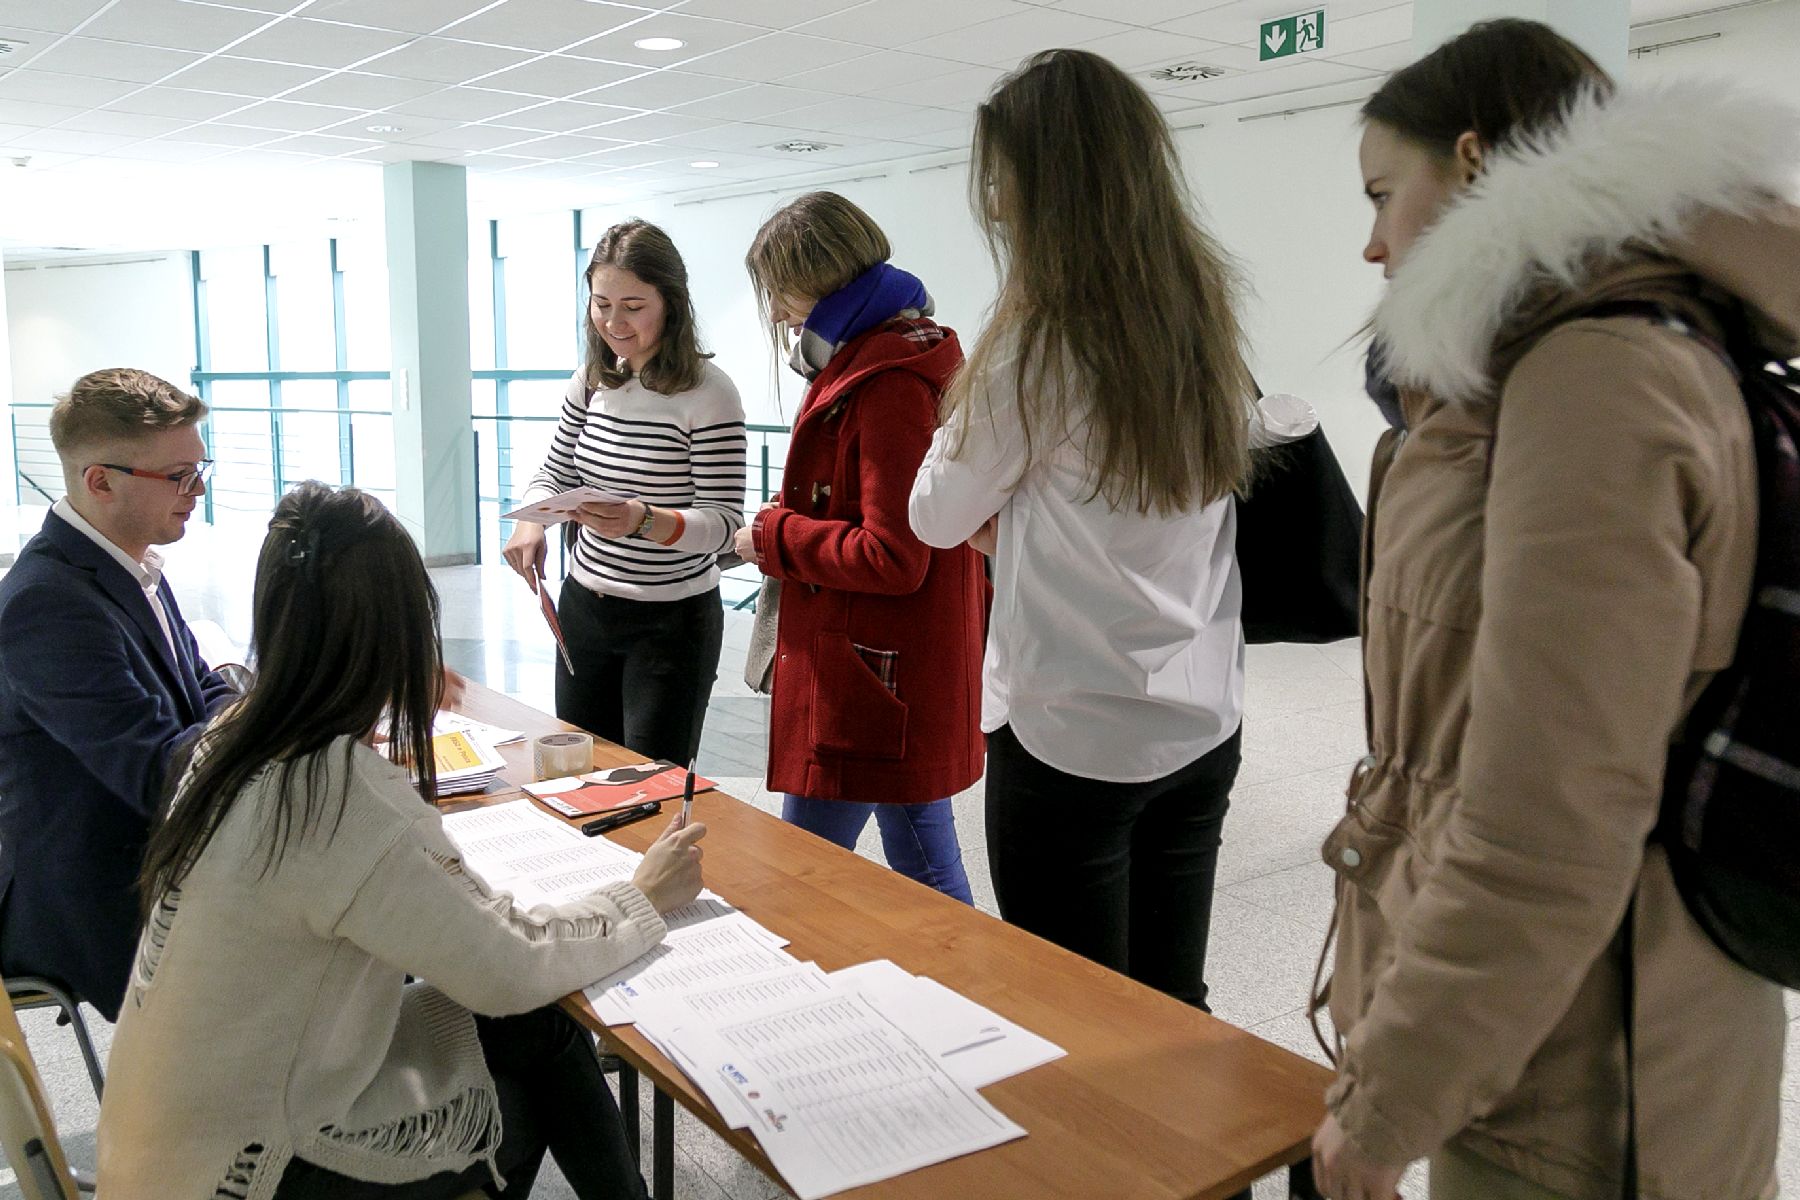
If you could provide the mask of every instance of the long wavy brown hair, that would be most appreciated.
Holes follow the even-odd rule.
[[[1168,125],[1148,95],[1114,64],[1088,51],[1059,49],[1037,53],[999,84],[977,113],[971,164],[971,201],[1002,280],[991,319],[946,398],[947,416],[977,417],[1007,359],[1017,356],[1012,381],[1028,448],[1056,445],[1066,433],[1083,435],[1094,472],[1092,496],[1140,513],[1189,511],[1230,494],[1244,483],[1249,470],[1248,423],[1255,395],[1235,306],[1238,284],[1226,254],[1197,221]]]
[[[704,360],[712,356],[702,352],[685,263],[670,237],[659,227],[639,219],[612,225],[599,239],[584,275],[591,292],[595,268],[612,265],[624,269],[656,289],[665,305],[664,330],[651,358],[637,377],[646,389],[669,396],[692,389],[701,382]],[[588,389],[616,388],[633,378],[629,364],[617,356],[600,335],[592,319],[590,302],[584,302],[585,357],[584,376]]]

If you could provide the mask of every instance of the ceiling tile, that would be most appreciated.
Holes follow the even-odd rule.
[[[650,112],[610,122],[594,132],[600,135],[625,141],[647,142],[710,128],[716,123],[667,112]]]
[[[864,142],[843,145],[826,151],[811,153],[803,156],[806,162],[830,166],[881,162],[921,157],[939,152],[935,149],[894,142]]]
[[[906,41],[930,38],[998,18],[1030,14],[1042,10],[1016,0],[908,0],[901,15],[896,16],[894,3],[872,0],[857,7],[798,26],[797,31],[804,34],[853,42],[878,49],[889,49]]]
[[[191,127],[182,131],[179,137],[171,140],[220,146],[241,147],[254,145],[273,140],[280,136],[278,131],[227,124],[210,123]]]
[[[110,103],[138,89],[139,84],[37,70],[12,70],[0,77],[0,103],[17,100],[66,105],[85,108]]]
[[[567,98],[626,79],[638,73],[638,68],[597,62],[593,60],[553,56],[546,56],[478,79],[481,86],[555,99]]]
[[[166,87],[153,86],[139,90],[106,106],[111,111],[177,118],[193,121],[210,120],[250,103],[247,97]]]
[[[744,87],[672,109],[678,115],[706,118],[723,121],[738,121],[756,120],[795,109],[825,102],[837,98],[826,91],[763,84]]]
[[[788,82],[791,86],[847,95],[864,95],[876,89],[910,84],[964,69],[966,63],[892,50],[863,55],[831,66],[800,73],[789,77]]]
[[[233,53],[239,56],[318,67],[342,68],[397,48],[411,40],[412,34],[302,18],[287,18],[233,46]]]
[[[852,133],[852,127],[863,122],[902,116],[915,111],[917,107],[893,101],[866,97],[836,99],[830,102],[784,113],[769,123],[813,128],[835,133]]]
[[[1413,6],[1408,3],[1333,22],[1328,9],[1326,35],[1326,52],[1330,57],[1340,59],[1344,55],[1410,41],[1413,33]]]
[[[83,34],[152,46],[211,53],[250,33],[272,20],[271,14],[177,0],[131,0],[108,9],[81,30]]]
[[[398,49],[362,65],[365,71],[411,79],[431,80],[446,83],[459,83],[477,76],[515,65],[532,57],[528,52],[433,37],[422,37]]]
[[[169,85],[180,88],[261,97],[267,97],[316,81],[322,74],[320,69],[263,62],[223,55],[204,59],[168,80]]]
[[[379,109],[412,100],[440,89],[437,82],[357,72],[340,72],[324,77],[315,83],[286,94],[283,98],[310,103],[333,104],[364,109]]]
[[[304,11],[309,17],[353,22],[357,24],[421,34],[432,33],[491,4],[494,0],[315,0]]]
[[[586,97],[589,101],[653,110],[688,104],[736,90],[744,86],[739,82],[669,70],[660,70],[635,76]]]
[[[316,156],[289,153],[268,149],[257,148],[233,152],[216,161],[223,167],[262,170],[300,167],[316,161]]]
[[[511,0],[471,16],[444,30],[445,36],[471,41],[546,51],[559,50],[648,15],[646,10],[609,3],[591,3],[586,0]]]
[[[459,161],[462,152],[449,148],[439,148],[410,143],[396,143],[380,145],[347,156],[346,161],[362,161],[380,163],[418,161]]]
[[[309,132],[344,122],[358,115],[354,109],[331,106],[302,104],[283,100],[272,100],[255,105],[232,114],[232,124],[290,132]]]
[[[396,114],[424,116],[459,121],[480,121],[538,103],[537,98],[522,94],[469,87],[451,87],[391,107],[388,111]]]
[[[0,103],[0,117],[6,124],[39,128],[54,125],[79,115],[85,110],[79,107],[24,101],[8,101]]]
[[[1396,71],[1412,63],[1418,56],[1409,40],[1333,57],[1332,61],[1382,72]]]
[[[629,144],[578,156],[575,160],[595,165],[623,168],[644,166],[676,159],[683,152],[681,148],[662,144],[641,145]]]
[[[42,129],[14,140],[13,148],[36,149],[81,155],[105,153],[139,139],[124,135],[85,132],[63,129]]]
[[[764,149],[773,142],[784,139],[783,128],[763,124],[743,123],[723,123],[668,138],[661,144],[687,151],[710,151],[734,153],[748,153]]]
[[[228,148],[218,146],[169,140],[140,141],[112,152],[112,157],[177,164],[191,164],[201,162],[229,152]]]
[[[752,82],[784,82],[793,75],[846,61],[863,55],[864,51],[858,46],[795,33],[772,34],[683,64],[684,71]]]
[[[24,28],[62,33],[71,31],[107,4],[108,0],[0,0],[0,26],[16,26]]]
[[[641,110],[613,105],[593,104],[580,101],[554,101],[507,114],[491,123],[517,130],[544,132],[571,132],[637,115]]]
[[[562,159],[625,149],[630,140],[563,134],[519,142],[510,146],[506,153],[540,159]]]
[[[408,141],[424,135],[438,133],[455,127],[461,122],[415,115],[405,115],[390,113],[365,113],[323,131],[336,136],[364,137],[391,143]],[[384,132],[370,126],[393,126],[392,130]]]
[[[144,83],[157,82],[167,75],[197,61],[199,56],[189,52],[140,46],[122,42],[83,37],[69,37],[36,56],[31,63],[34,69],[58,71],[73,74]]]
[[[1160,28],[1205,39],[1253,46],[1257,39],[1261,22],[1305,10],[1305,4],[1298,11],[1291,0],[1233,0],[1229,3],[1208,7],[1203,11],[1159,23]],[[1326,42],[1329,48],[1335,23],[1377,10],[1395,7],[1395,0],[1331,0],[1327,5]]]
[[[470,153],[459,156],[455,161],[473,171],[478,170],[485,172],[506,171],[516,170],[535,164],[540,160],[526,157],[485,153]]]
[[[1120,3],[1116,0],[1057,0],[1055,7],[1061,10],[1114,20],[1140,26],[1151,26],[1193,15],[1208,9],[1221,7],[1230,0],[1131,0],[1127,3]],[[1286,15],[1294,10],[1291,6],[1277,15]]]
[[[943,147],[966,147],[972,139],[974,114],[972,110],[956,111],[928,108],[915,108],[910,112],[897,116],[864,122],[850,129],[853,134],[879,140],[904,141]]]
[[[787,28],[862,6],[867,0],[769,0],[763,3],[747,4],[742,0],[686,0],[676,11],[683,14],[730,19],[759,25],[772,29]]]
[[[537,136],[533,132],[519,129],[484,125],[464,125],[437,133],[429,134],[413,139],[416,144],[470,151],[489,151]]]
[[[583,42],[566,52],[583,56],[635,64],[649,68],[674,65],[766,35],[770,30],[751,24],[666,13],[656,15]],[[634,42],[653,37],[669,37],[684,41],[683,47],[670,51],[639,50]]]
[[[957,107],[976,104],[986,99],[996,83],[1008,73],[1006,69],[983,66],[968,68],[928,80],[873,90],[868,94],[877,98],[928,104],[937,107]]]
[[[1138,69],[1184,61],[1213,62],[1222,44],[1160,30],[1133,29],[1079,45],[1080,49],[1101,55],[1128,71],[1141,75]]]
[[[360,151],[380,144],[372,138],[356,138],[306,133],[284,138],[267,144],[268,149],[279,151],[311,154],[323,157],[335,157]]]
[[[926,55],[1011,68],[1025,58],[1041,50],[1084,43],[1130,30],[1129,26],[1079,14],[1040,9],[999,19],[905,44],[910,51]]]
[[[63,129],[110,134],[138,138],[150,138],[171,133],[189,126],[192,122],[176,118],[103,111],[93,111],[71,119],[58,127]]]

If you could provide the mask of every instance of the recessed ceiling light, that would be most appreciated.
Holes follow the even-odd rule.
[[[384,134],[388,134],[402,132],[402,127],[390,124],[372,124],[366,127],[366,131],[373,133]]]
[[[697,160],[689,163],[690,168],[705,169],[717,168],[721,163],[711,160]]]
[[[684,40],[671,37],[647,37],[634,41],[634,46],[639,49],[649,51],[673,51],[683,48],[686,44]]]

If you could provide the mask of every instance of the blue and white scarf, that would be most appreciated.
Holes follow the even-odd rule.
[[[914,318],[929,316],[934,312],[933,302],[919,278],[885,262],[870,268],[841,289],[819,300],[809,315],[790,356],[790,367],[809,381],[821,373],[838,350],[862,334],[897,317]]]

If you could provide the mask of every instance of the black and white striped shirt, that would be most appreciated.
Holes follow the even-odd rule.
[[[646,389],[634,378],[618,388],[588,392],[580,369],[570,379],[560,421],[547,458],[522,497],[525,504],[585,484],[680,512],[687,525],[672,547],[633,537],[610,539],[581,527],[571,560],[571,576],[596,593],[642,600],[673,601],[706,592],[718,584],[717,554],[728,549],[743,520],[747,459],[744,413],[738,391],[723,371],[708,361],[698,386],[670,397]]]

